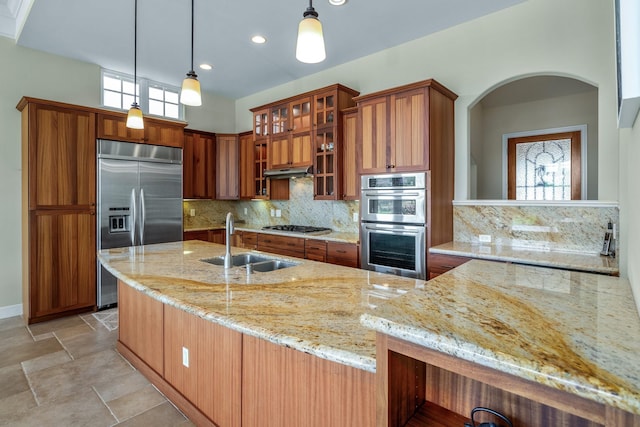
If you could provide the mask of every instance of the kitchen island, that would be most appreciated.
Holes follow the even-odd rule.
[[[397,340],[450,357],[448,364],[470,363],[514,378],[538,389],[529,398],[539,397],[541,389],[554,399],[542,399],[545,405],[573,414],[571,406],[561,403],[579,401],[582,418],[596,417],[592,425],[635,425],[639,424],[605,424],[607,408],[636,423],[640,412],[640,322],[626,281],[613,277],[475,260],[429,282],[295,259],[299,265],[265,273],[250,273],[238,266],[225,273],[223,268],[200,260],[223,255],[225,246],[194,241],[100,251],[99,258],[120,280],[120,351],[147,375],[170,386],[166,394],[192,417],[180,402],[191,405],[220,425],[329,425],[329,415],[336,425],[374,425],[376,382],[378,380],[378,424],[387,402],[379,396],[394,389],[381,387],[381,350],[376,354],[376,329],[378,342]],[[202,389],[209,383],[229,381],[228,392],[219,400],[228,400],[229,422],[218,421],[198,404],[198,400],[212,401]],[[228,358],[217,372],[226,379],[194,375],[184,365],[196,351],[188,340],[207,348],[201,359]],[[156,341],[137,353],[129,347],[138,342]],[[210,346],[200,332],[215,325]],[[514,393],[523,391],[508,384],[495,384]],[[152,314],[135,317],[139,309]],[[159,330],[151,330],[155,322],[160,324]],[[217,347],[225,351],[214,355]],[[392,371],[386,364],[382,371]]]

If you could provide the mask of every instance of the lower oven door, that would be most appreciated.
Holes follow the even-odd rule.
[[[361,226],[361,268],[413,278],[426,279],[426,268],[425,245],[426,225],[409,225],[363,222]]]

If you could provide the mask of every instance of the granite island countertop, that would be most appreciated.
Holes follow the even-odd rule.
[[[615,275],[619,275],[619,264],[617,258],[591,253],[568,252],[553,250],[542,250],[533,248],[503,245],[481,244],[453,241],[429,248],[429,253],[459,256],[496,261],[500,261],[542,266],[597,273]]]
[[[612,276],[480,260],[472,260],[428,282],[424,287],[389,301],[362,316],[362,323],[366,326],[394,337],[529,380],[571,393],[636,414],[640,414],[640,321],[628,281]]]
[[[200,260],[224,255],[225,246],[196,240],[180,242],[102,250],[98,254],[99,259],[108,270],[125,283],[158,300],[235,330],[326,359],[375,373],[375,331],[364,327],[360,322],[361,315],[384,301],[424,285],[423,281],[296,258],[267,254],[272,257],[297,262],[297,266],[263,273],[257,272],[248,275],[243,267],[233,267],[226,275],[223,267],[209,264]],[[264,252],[232,247],[232,254]]]

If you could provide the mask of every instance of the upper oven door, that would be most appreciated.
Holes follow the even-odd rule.
[[[426,224],[425,190],[363,190],[361,198],[361,221]]]

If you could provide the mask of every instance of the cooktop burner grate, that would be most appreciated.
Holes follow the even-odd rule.
[[[262,230],[283,231],[296,233],[307,234],[320,234],[329,233],[332,231],[330,228],[310,226],[294,225],[275,225],[271,226],[264,226]]]

